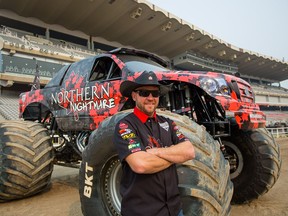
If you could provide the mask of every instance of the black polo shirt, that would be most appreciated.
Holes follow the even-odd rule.
[[[149,118],[146,114],[142,113],[139,109],[135,108],[133,113],[129,114],[117,123],[115,130],[114,142],[118,151],[120,160],[121,160],[123,172],[121,183],[120,192],[122,196],[121,210],[122,216],[177,216],[181,208],[180,197],[178,187],[178,178],[175,164],[160,172],[153,174],[138,174],[132,171],[125,159],[128,155],[140,151],[144,151],[148,148],[159,147],[168,147],[177,144],[186,140],[186,138],[178,129],[177,125],[170,119],[155,114],[153,118]]]

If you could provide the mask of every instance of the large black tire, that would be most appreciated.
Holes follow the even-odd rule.
[[[20,121],[4,121],[0,122],[0,202],[24,198],[35,194],[41,192],[48,187],[50,181],[53,168],[53,156],[52,145],[50,141],[50,137],[46,129],[41,124],[33,122],[18,120]]]
[[[232,202],[237,204],[246,203],[256,199],[270,190],[276,182],[280,174],[281,162],[280,151],[280,147],[275,141],[271,133],[265,128],[261,128],[245,131],[236,129],[231,133],[234,135],[223,140],[223,144],[225,145],[226,151],[229,156],[231,170],[230,177],[234,185],[234,192]]]
[[[163,112],[159,110],[158,113],[174,120],[179,126],[184,134],[189,138],[196,148],[196,158],[192,160],[177,166],[177,170],[179,178],[179,187],[182,199],[184,214],[189,216],[220,215],[229,215],[230,211],[230,202],[232,198],[233,190],[233,185],[229,177],[229,165],[221,153],[219,143],[214,140],[206,131],[204,127],[198,125],[190,120],[185,116],[180,116],[166,111]],[[91,134],[87,148],[84,151],[80,169],[79,182],[79,189],[82,211],[85,216],[92,215],[113,216],[120,215],[121,199],[119,192],[120,181],[122,172],[121,167],[116,150],[112,142],[112,139],[116,123],[128,113],[126,112],[121,112],[103,121],[99,128]]]

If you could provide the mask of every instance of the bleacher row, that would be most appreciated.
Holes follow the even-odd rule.
[[[195,53],[191,51],[189,51],[184,57],[188,59],[192,62],[194,62],[203,67],[206,67],[210,69],[210,71],[212,67],[214,71],[222,72],[225,71],[233,74],[238,72],[238,67],[235,65],[229,64],[231,63],[221,61],[207,57],[204,56],[198,53]],[[183,56],[182,57],[183,59]]]
[[[19,117],[19,108],[18,100],[19,102],[19,97],[15,96],[1,95],[0,98],[0,120],[11,120],[18,119]]]
[[[74,59],[82,59],[86,57],[92,56],[98,53],[84,48],[80,48],[80,46],[70,43],[54,39],[49,40],[31,35],[29,33],[25,34],[11,30],[5,26],[0,29],[0,37],[2,37],[4,41],[4,45],[10,46],[12,50],[14,47],[21,50],[29,50],[30,52],[35,51],[53,56],[60,56],[69,58]]]
[[[257,93],[261,93],[266,95],[270,93],[281,94],[285,94],[288,98],[288,89],[282,87],[272,86],[261,85],[253,83],[251,84],[253,88],[253,90]]]

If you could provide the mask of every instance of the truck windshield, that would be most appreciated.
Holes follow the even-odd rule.
[[[118,55],[118,56],[126,65],[129,70],[133,72],[148,71],[167,71],[170,70],[162,66],[153,60],[138,56],[128,55]]]

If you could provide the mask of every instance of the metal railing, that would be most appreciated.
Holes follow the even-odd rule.
[[[288,127],[280,127],[278,128],[267,128],[268,132],[269,130],[275,138],[288,137]]]

